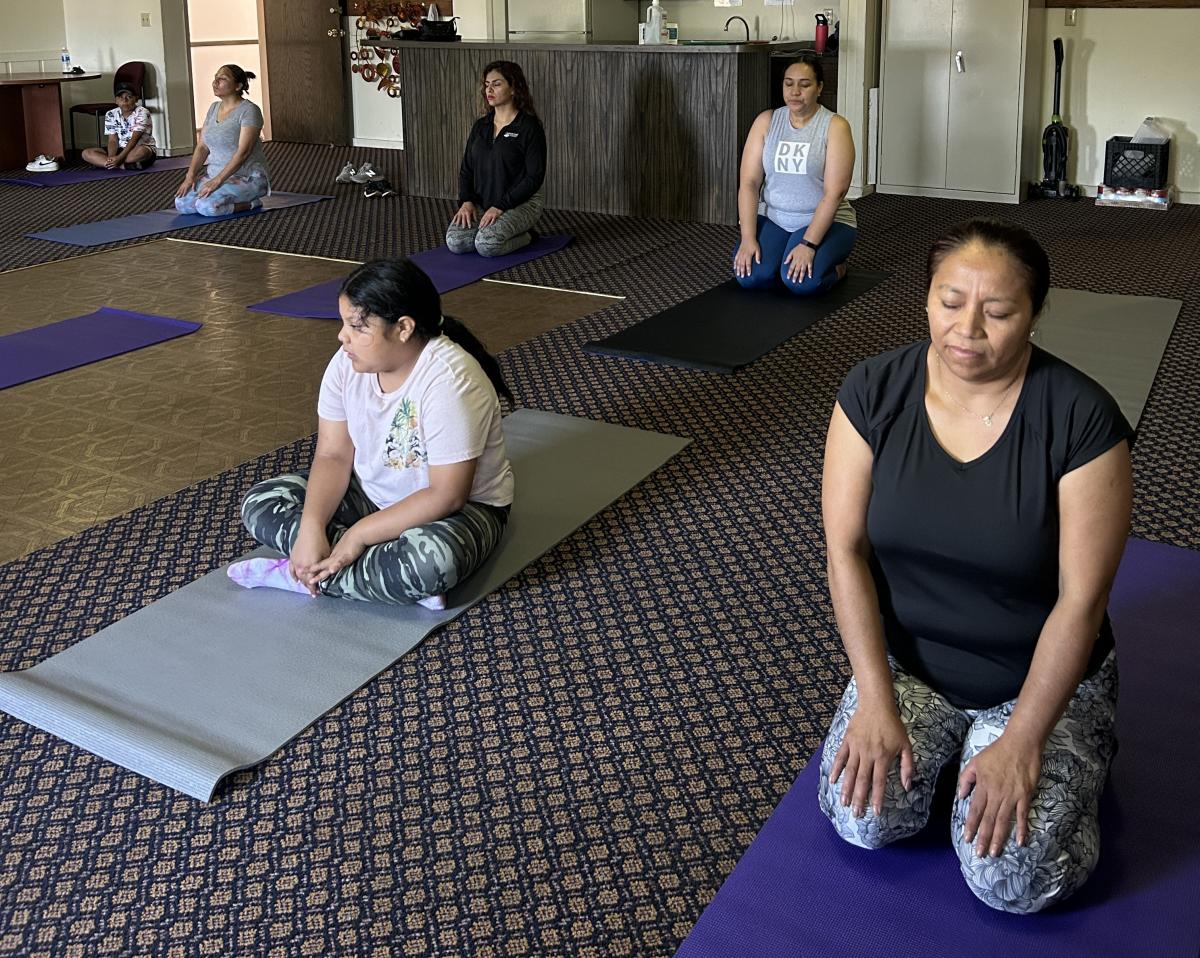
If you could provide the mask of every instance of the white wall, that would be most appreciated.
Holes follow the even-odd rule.
[[[837,15],[841,21],[838,55],[838,113],[845,117],[851,128],[856,150],[856,162],[848,195],[854,199],[874,190],[869,184],[869,138],[875,133],[870,128],[868,112],[868,91],[878,83],[878,52],[881,6],[881,0],[844,0]]]
[[[744,32],[740,23],[731,24],[728,33],[723,31],[724,23],[732,16],[739,16],[748,22],[751,39],[769,40],[776,36],[783,40],[810,40],[814,38],[816,22],[814,14],[829,8],[834,9],[834,20],[838,18],[843,4],[837,0],[823,3],[818,0],[799,0],[791,6],[768,7],[763,0],[743,0],[739,7],[714,7],[712,0],[660,0],[667,12],[667,20],[679,24],[680,39],[721,39],[730,37],[741,43]],[[649,0],[639,3],[638,20],[644,20]]]
[[[1182,202],[1200,203],[1200,58],[1195,47],[1200,35],[1200,9],[1119,9],[1079,8],[1077,26],[1065,26],[1063,9],[1033,10],[1030,15],[1044,18],[1046,42],[1043,79],[1043,126],[1049,123],[1052,110],[1054,67],[1051,39],[1062,36],[1065,49],[1061,113],[1071,135],[1067,179],[1090,190],[1103,181],[1106,140],[1114,135],[1131,136],[1145,115],[1158,116],[1172,134],[1170,176]]]
[[[742,37],[741,24],[732,24],[727,35],[722,28],[730,16],[740,16],[748,22],[751,39],[768,40],[777,35],[782,39],[812,39],[815,31],[814,14],[828,8],[833,8],[836,20],[843,4],[838,0],[823,3],[818,0],[799,0],[792,6],[768,7],[763,0],[742,0],[738,7],[714,7],[713,0],[661,0],[669,22],[679,23],[681,39],[723,39],[728,36],[740,41]],[[454,13],[461,17],[458,30],[467,39],[503,39],[505,31],[505,0],[455,0]],[[609,4],[616,2],[636,13],[636,19],[643,20],[650,0],[597,0]],[[531,0],[531,2],[562,2],[562,0]],[[636,35],[631,33],[628,39],[634,42]]]
[[[163,153],[188,153],[193,145],[190,97],[187,79],[186,45],[179,51],[184,26],[182,10],[183,0],[61,0],[65,23],[66,41],[74,62],[89,71],[104,73],[100,79],[63,85],[64,109],[73,103],[98,102],[112,98],[113,73],[123,62],[142,61],[148,64],[146,105],[152,114],[156,142]],[[95,144],[95,125],[82,117],[76,119],[76,142],[81,146]],[[149,13],[150,26],[142,26],[141,14]],[[70,120],[64,112],[64,123],[68,125],[68,142]]]
[[[368,83],[355,74],[350,74],[348,82],[350,90],[352,118],[352,146],[403,149],[402,107],[400,98],[389,97],[385,91],[378,90],[375,83]],[[352,63],[348,54],[355,38],[354,17],[345,17],[343,26],[347,39],[345,63],[347,71]]]
[[[492,39],[490,31],[492,27],[489,18],[491,14],[489,0],[454,0],[454,14],[459,17],[456,27],[458,32],[466,40],[485,40]]]
[[[39,72],[44,68],[57,71],[60,50],[66,41],[62,0],[41,0],[35,3],[27,3],[22,0],[0,0],[0,72]]]

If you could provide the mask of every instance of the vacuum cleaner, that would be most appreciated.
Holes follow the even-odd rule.
[[[1060,112],[1061,76],[1064,53],[1062,38],[1054,38],[1053,45],[1055,60],[1055,70],[1053,112],[1050,124],[1045,128],[1042,138],[1043,166],[1043,179],[1029,186],[1029,198],[1077,198],[1080,194],[1080,188],[1066,182],[1066,173],[1069,137],[1068,130],[1062,122]]]

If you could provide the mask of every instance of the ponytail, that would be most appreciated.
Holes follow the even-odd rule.
[[[482,343],[461,321],[449,316],[442,316],[441,321],[441,333],[461,347],[477,361],[490,380],[498,395],[512,402],[513,396],[503,377],[502,371],[498,360],[490,354]]]
[[[250,84],[249,81],[256,78],[256,73],[245,70],[237,64],[225,64],[220,68],[228,70],[239,92],[245,94],[249,93]]]

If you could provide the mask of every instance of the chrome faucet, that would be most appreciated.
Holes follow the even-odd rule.
[[[724,31],[728,32],[731,23],[735,21],[741,22],[746,32],[746,43],[750,43],[750,33],[748,24],[746,20],[739,16],[732,16],[725,22]]]

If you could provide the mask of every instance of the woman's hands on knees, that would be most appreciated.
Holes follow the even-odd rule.
[[[503,211],[496,207],[490,207],[483,215],[480,220],[480,229],[486,228],[496,221],[503,215]]]
[[[474,225],[477,215],[477,211],[475,205],[469,201],[463,203],[455,214],[451,221],[453,225],[463,228],[468,228]]]
[[[218,177],[210,177],[201,184],[197,191],[197,198],[207,197],[220,187],[222,184]]]
[[[289,567],[293,576],[308,588],[311,594],[318,595],[316,572],[322,562],[329,557],[331,551],[329,542],[324,530],[320,528],[307,526],[302,523],[289,557]]]
[[[906,791],[911,787],[914,767],[912,747],[906,730],[894,706],[890,703],[876,707],[860,703],[850,720],[832,766],[829,778],[831,785],[842,775],[840,799],[843,806],[852,806],[854,816],[862,818],[869,802],[876,815],[882,814],[888,773],[898,756],[900,761],[900,780]]]
[[[802,282],[813,275],[813,264],[816,252],[809,246],[799,244],[793,248],[785,258],[785,263],[788,267],[787,276],[790,281],[796,283]]]
[[[755,264],[761,263],[761,248],[756,240],[743,240],[736,251],[734,261],[734,271],[736,276],[741,277],[749,276]]]
[[[1000,855],[1013,828],[1015,818],[1016,843],[1022,847],[1028,839],[1028,814],[1041,774],[1042,747],[1040,743],[1023,740],[1004,733],[970,760],[960,772],[957,796],[960,800],[972,795],[969,811],[964,826],[964,841],[975,843],[975,852],[979,857]]]
[[[185,176],[176,194],[176,198],[182,198],[194,188],[195,180],[189,172]]]

